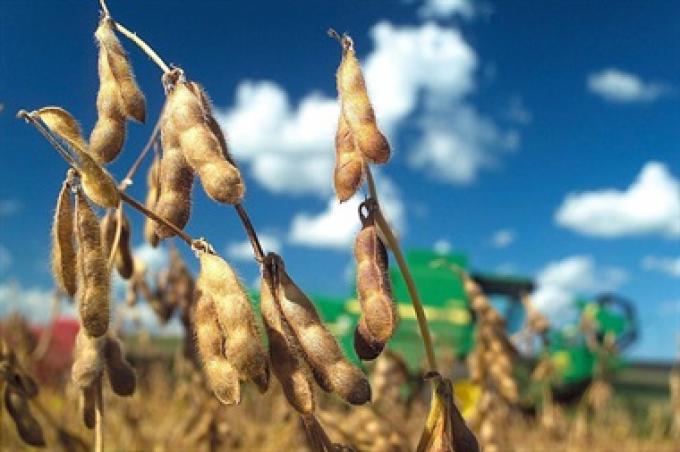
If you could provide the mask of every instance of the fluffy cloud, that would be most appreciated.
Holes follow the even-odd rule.
[[[537,288],[533,295],[534,303],[538,309],[553,318],[560,316],[570,307],[576,296],[583,295],[594,295],[602,291],[611,291],[616,289],[627,280],[627,273],[622,269],[614,267],[597,267],[591,256],[578,255],[569,257],[559,261],[550,262],[545,268],[540,271],[536,279]]]
[[[590,75],[587,80],[588,89],[593,93],[603,98],[608,101],[620,103],[643,102],[649,102],[655,100],[668,91],[667,87],[663,84],[643,81],[637,76],[633,74],[625,72],[615,68],[610,68]]]
[[[419,14],[423,17],[428,18],[437,18],[444,19],[449,18],[455,15],[459,15],[465,18],[470,18],[474,16],[475,11],[471,0],[426,0],[419,10]]]
[[[371,28],[370,33],[374,46],[364,60],[364,74],[380,126],[394,144],[397,139],[400,127],[417,113],[422,119],[417,125],[417,142],[409,162],[413,168],[420,169],[443,182],[466,183],[474,180],[480,169],[492,166],[497,160],[498,150],[516,147],[518,134],[499,130],[494,122],[480,114],[465,98],[474,91],[477,56],[457,29],[428,23],[418,26],[395,26],[383,20]],[[216,116],[229,135],[232,151],[239,162],[246,164],[258,183],[274,193],[309,194],[326,197],[332,193],[331,177],[334,157],[333,142],[339,110],[337,100],[318,93],[307,94],[296,105],[291,101],[286,91],[274,82],[245,80],[237,86],[234,106],[216,110]]]
[[[234,242],[228,245],[226,249],[226,254],[233,259],[243,261],[249,261],[253,259],[253,253],[250,241],[247,239],[241,242]],[[265,233],[259,233],[258,237],[261,245],[266,252],[274,252],[279,253],[282,247],[281,242],[277,236]]]
[[[508,229],[502,229],[497,231],[492,235],[491,240],[492,245],[497,248],[505,248],[514,242],[515,238],[515,234],[512,230]]]
[[[291,222],[289,237],[289,241],[293,244],[310,247],[326,248],[342,250],[349,250],[360,225],[358,214],[358,208],[362,200],[362,196],[358,194],[341,204],[333,197],[328,201],[326,209],[319,213],[313,214],[303,212],[296,215]],[[404,207],[397,188],[391,180],[377,175],[376,181],[377,189],[380,195],[380,203],[388,220],[396,230],[403,233],[405,228],[405,222]]]
[[[54,299],[52,290],[39,287],[23,287],[18,281],[5,281],[0,283],[0,318],[12,312],[18,312],[25,316],[30,323],[44,323],[49,321],[52,311],[51,307]],[[75,305],[62,303],[61,308],[61,314],[71,315],[75,315]]]
[[[643,269],[653,271],[658,271],[675,278],[680,278],[680,256],[675,258],[671,257],[666,257],[646,256],[641,263]]]
[[[664,164],[657,162],[649,162],[642,169],[637,178],[627,190],[605,189],[595,191],[569,194],[558,210],[555,217],[558,224],[587,235],[603,237],[618,237],[630,235],[661,234],[670,237],[680,237],[680,182],[672,176]]]

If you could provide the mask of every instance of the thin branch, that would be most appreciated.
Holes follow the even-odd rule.
[[[132,207],[145,215],[155,221],[162,224],[170,229],[190,246],[194,246],[196,241],[191,236],[169,221],[159,216],[147,208],[138,201],[128,195],[124,192],[119,192],[121,200],[128,204]]]
[[[237,204],[234,206],[237,212],[250,241],[255,257],[256,261],[259,263],[263,263],[264,259],[264,252],[259,241],[257,234],[245,209],[242,204]]]
[[[168,73],[172,70],[149,45],[133,32],[114,20],[111,21],[116,30],[125,36],[138,46],[153,62],[157,64],[164,73]]]
[[[437,371],[437,366],[433,344],[426,316],[420,296],[407,263],[402,252],[398,241],[383,214],[378,201],[378,196],[375,184],[370,168],[367,165],[366,172],[370,196],[375,202],[375,219],[386,240],[389,247],[394,255],[407,287],[416,316],[427,357],[430,371]]]
[[[110,17],[110,13],[107,6],[105,2],[105,0],[100,0],[100,4],[102,11],[104,17]]]
[[[100,375],[95,383],[95,421],[95,452],[104,452],[104,434],[103,429],[104,415],[102,383],[102,377]]]
[[[162,115],[162,111],[147,142],[137,158],[128,171],[124,179],[119,183],[119,190],[123,191],[133,183],[133,178],[147,154],[152,148],[157,139],[159,134]]]
[[[17,114],[17,118],[23,119],[34,126],[38,131],[54,148],[60,155],[72,168],[77,169],[78,165],[71,155],[67,152],[61,144],[41,122],[25,110],[21,109]]]

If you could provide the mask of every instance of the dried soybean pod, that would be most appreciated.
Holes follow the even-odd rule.
[[[160,192],[160,186],[159,182],[160,176],[160,159],[158,154],[156,154],[149,169],[147,176],[147,185],[148,187],[146,201],[145,203],[148,210],[155,211]],[[159,238],[155,232],[155,222],[149,218],[145,218],[144,235],[147,242],[154,248],[158,246],[159,242]]]
[[[106,258],[104,257],[101,242],[99,221],[79,189],[76,198],[76,210],[78,245],[77,263],[78,271],[78,288],[77,299],[82,325],[89,336],[98,337],[104,335],[108,328],[110,314],[109,310],[110,288],[110,275]]]
[[[118,218],[122,219],[120,236],[114,260],[115,266],[120,276],[125,279],[129,279],[132,275],[134,270],[134,263],[132,255],[130,239],[130,226],[127,217],[124,212],[108,213],[102,221],[102,238],[104,243],[105,257],[109,256],[111,251],[111,247],[115,238],[116,229],[118,224]],[[112,224],[113,230],[110,229]],[[121,205],[118,209],[122,209]]]
[[[225,338],[224,345],[224,350],[226,358],[237,371],[241,379],[251,379],[258,387],[261,392],[267,391],[269,380],[269,367],[266,353],[262,344],[252,305],[245,290],[231,266],[219,256],[207,253],[201,253],[199,257],[200,261],[200,272],[196,284],[196,290],[199,297],[207,296],[212,299],[222,333]]]
[[[46,445],[41,426],[33,416],[30,409],[27,399],[21,394],[12,389],[10,386],[6,386],[4,392],[4,403],[7,410],[16,425],[17,431],[21,439],[27,444],[38,447],[43,447]]]
[[[175,110],[173,96],[176,90],[172,90],[168,96],[163,112],[161,122],[161,138],[163,153],[159,168],[159,183],[160,187],[155,212],[182,230],[189,220],[191,205],[191,193],[194,177],[193,171],[187,162],[179,145],[179,138],[177,130],[173,123],[171,113]],[[155,233],[161,240],[175,235],[173,231],[160,223],[155,223]]]
[[[50,130],[58,135],[74,148],[82,152],[87,152],[87,144],[82,136],[82,132],[78,123],[69,112],[59,107],[54,106],[50,106],[39,109],[35,113],[48,127]]]
[[[342,59],[337,72],[337,87],[341,102],[342,115],[346,118],[355,140],[356,145],[366,158],[373,163],[384,163],[390,158],[390,148],[387,140],[378,128],[375,116],[367,91],[361,68],[355,52],[353,41],[346,35],[341,38],[342,54]]]
[[[89,387],[100,377],[105,365],[104,358],[105,337],[91,337],[81,328],[76,337],[76,341],[74,351],[74,361],[72,367],[71,377],[75,384],[82,389]]]
[[[104,348],[104,352],[107,372],[110,384],[113,392],[120,396],[130,396],[134,394],[136,386],[136,375],[134,370],[130,364],[125,359],[122,345],[118,339],[109,335],[106,339]]]
[[[359,188],[363,180],[365,164],[361,153],[356,146],[354,138],[347,122],[341,112],[339,118],[335,140],[336,154],[336,159],[334,171],[334,186],[337,197],[340,202],[344,202],[353,196]]]
[[[282,259],[278,256],[274,255],[280,283],[278,287],[278,298],[283,316],[294,333],[319,385],[323,388],[329,388],[349,403],[357,405],[368,402],[371,397],[370,386],[366,377],[360,369],[350,363],[343,355],[336,340],[322,322],[313,304],[291,279],[285,271]]]
[[[195,326],[197,346],[208,382],[217,398],[224,404],[238,404],[240,400],[240,389],[238,372],[223,355],[223,338],[220,331],[213,302],[208,296],[203,295],[197,298],[195,305]]]
[[[118,206],[120,198],[116,184],[110,174],[97,163],[93,159],[91,156],[84,152],[78,152],[79,164],[78,171],[80,174],[82,187],[87,197],[100,206],[104,208],[114,208]]]
[[[111,29],[110,21],[103,17],[95,33],[95,38],[99,46],[98,67],[100,86],[97,96],[96,102],[98,118],[90,136],[90,153],[97,162],[101,164],[110,162],[116,158],[122,149],[126,133],[125,109],[120,85],[116,78],[112,68],[109,48],[106,43],[112,39],[117,40]]]
[[[388,258],[385,246],[380,238],[373,218],[373,214],[369,212],[365,217],[361,212],[363,204],[360,208],[360,215],[363,226],[356,238],[354,252],[357,265],[357,288],[362,311],[362,321],[361,328],[357,328],[357,336],[364,340],[365,344],[371,345],[370,349],[375,350],[382,347],[392,337],[398,322],[397,310],[391,292],[388,270]]]
[[[294,409],[303,414],[311,414],[315,408],[313,388],[310,375],[302,356],[293,333],[283,318],[275,298],[278,291],[277,284],[272,280],[275,276],[265,264],[261,286],[261,293],[260,308],[269,342],[269,351],[272,370],[281,384],[286,398]]]
[[[96,385],[93,384],[81,390],[80,399],[80,407],[82,412],[84,425],[90,430],[95,428],[96,420],[96,407],[95,403],[96,397]]]
[[[354,334],[354,347],[356,352],[360,359],[365,360],[372,360],[378,357],[383,350],[385,345],[385,342],[380,341],[375,338],[368,329],[364,315],[360,318]]]
[[[245,189],[240,172],[234,163],[226,158],[227,151],[209,125],[208,120],[212,115],[205,103],[207,98],[201,94],[202,90],[198,85],[192,82],[181,82],[176,84],[168,96],[168,101],[167,105],[169,120],[173,126],[179,140],[180,146],[188,163],[199,176],[204,189],[210,198],[220,203],[233,204],[239,203],[244,195]]]
[[[55,281],[59,289],[71,297],[75,295],[77,287],[76,280],[76,253],[73,241],[74,226],[73,222],[74,210],[70,195],[70,188],[66,180],[64,181],[58,198],[55,215],[52,227],[52,270]]]
[[[105,52],[110,70],[117,83],[120,93],[123,110],[127,117],[132,118],[141,123],[145,123],[146,113],[145,97],[137,85],[126,53],[116,36],[112,28],[110,20],[106,17],[101,20],[95,35],[101,49]]]

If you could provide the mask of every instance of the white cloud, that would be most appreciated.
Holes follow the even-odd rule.
[[[148,273],[156,273],[168,266],[169,258],[168,252],[165,246],[159,246],[154,248],[147,243],[144,243],[133,248],[133,255],[145,262]]]
[[[569,194],[558,210],[555,217],[558,224],[587,235],[603,237],[616,237],[647,234],[660,234],[670,237],[680,237],[680,182],[672,176],[664,164],[652,161],[647,163],[631,186],[627,190],[605,189],[587,192]]]
[[[19,282],[8,280],[0,283],[0,317],[3,317],[13,312],[18,312],[25,316],[30,323],[44,323],[49,321],[52,312],[53,294],[52,290],[35,286],[29,287],[23,287]],[[71,304],[62,302],[60,310],[62,315],[68,315],[75,316],[75,304]]]
[[[360,193],[341,204],[333,197],[329,200],[325,210],[317,214],[303,213],[296,214],[291,223],[289,235],[289,241],[293,244],[311,247],[345,250],[351,249],[354,238],[361,225],[358,215],[358,208],[362,200]],[[384,214],[390,223],[397,232],[403,233],[405,228],[405,216],[404,207],[397,188],[392,181],[376,173],[376,184]]]
[[[537,308],[551,317],[556,318],[567,311],[576,297],[582,295],[597,295],[598,292],[615,290],[628,279],[627,273],[622,269],[614,267],[598,267],[591,256],[576,255],[557,261],[551,262],[540,271],[536,279],[537,287],[533,295],[533,301]]]
[[[226,248],[226,254],[234,260],[249,261],[253,259],[253,253],[250,241],[247,239],[241,242],[231,242]],[[266,252],[274,252],[279,253],[282,247],[281,242],[277,236],[265,233],[259,233],[258,237],[261,245]]]
[[[655,100],[664,94],[668,92],[668,88],[663,84],[652,82],[645,82],[635,75],[615,68],[609,68],[590,75],[587,80],[588,89],[593,93],[600,96],[608,101],[620,103],[643,102],[649,102]]]
[[[512,244],[516,238],[515,234],[512,230],[508,229],[502,229],[497,231],[492,235],[491,240],[492,245],[497,248],[505,248]]]
[[[643,269],[653,271],[658,271],[675,278],[680,278],[680,256],[675,258],[671,257],[666,257],[646,256],[642,261],[641,266],[642,264]]]
[[[455,15],[459,15],[468,19],[476,15],[472,0],[426,0],[419,10],[419,14],[423,17],[428,18],[437,18],[444,19],[449,18]]]
[[[449,254],[452,248],[451,242],[445,239],[439,239],[434,243],[433,248],[434,252],[438,254],[444,255]]]
[[[417,144],[410,162],[414,168],[422,169],[444,182],[464,183],[473,181],[480,169],[494,165],[497,150],[516,147],[517,133],[500,131],[494,122],[478,113],[464,98],[474,90],[477,56],[456,28],[429,23],[418,26],[395,26],[383,20],[373,26],[370,32],[374,46],[365,58],[364,73],[379,125],[394,144],[401,126],[417,111],[425,119],[418,125]],[[274,193],[307,194],[326,197],[332,193],[333,143],[339,110],[337,100],[318,93],[307,94],[295,105],[284,89],[274,82],[245,80],[237,86],[235,104],[225,109],[216,109],[216,117],[228,134],[231,150],[238,161],[247,166],[258,183]],[[438,154],[427,151],[433,143],[437,145]]]

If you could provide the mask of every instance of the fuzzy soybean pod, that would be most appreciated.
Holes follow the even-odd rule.
[[[367,160],[374,163],[384,163],[390,158],[390,149],[388,141],[378,128],[374,112],[367,91],[361,68],[355,52],[353,41],[350,37],[345,35],[341,38],[342,52],[342,59],[337,72],[337,87],[341,102],[342,112],[346,119],[353,134],[357,146]]]
[[[109,310],[110,300],[110,274],[106,258],[103,254],[99,221],[80,190],[76,198],[76,210],[78,245],[77,261],[78,273],[78,291],[77,295],[79,311],[83,327],[89,336],[98,337],[104,335],[108,329],[110,314]]]
[[[91,386],[101,375],[104,369],[104,349],[106,342],[106,337],[91,337],[81,328],[76,337],[76,341],[74,351],[74,360],[71,371],[71,376],[73,381],[79,388],[84,389]]]
[[[163,154],[159,168],[159,194],[156,204],[155,212],[182,230],[190,218],[191,202],[191,193],[194,177],[193,171],[187,162],[179,144],[179,136],[176,128],[173,123],[171,114],[173,109],[170,95],[163,110],[161,122],[161,139]],[[173,231],[160,223],[156,223],[155,233],[161,240],[176,235]]]
[[[5,407],[13,420],[20,438],[27,444],[38,447],[43,447],[46,445],[42,429],[40,425],[31,412],[28,401],[24,395],[17,391],[9,385],[5,387],[3,399]]]
[[[147,194],[145,204],[147,208],[152,211],[156,211],[156,207],[160,193],[160,157],[156,154],[149,169],[147,176]],[[145,218],[144,235],[146,241],[155,249],[159,243],[159,238],[155,232],[155,222],[149,218]]]
[[[107,19],[102,19],[95,33],[95,38],[99,46],[98,69],[100,85],[96,101],[98,118],[90,136],[90,145],[89,152],[98,163],[102,164],[111,162],[118,156],[123,146],[126,133],[125,110],[120,85],[115,76],[111,66],[111,59],[116,56],[109,51],[111,39],[117,40]]]
[[[269,341],[269,351],[272,370],[281,384],[285,395],[291,406],[301,414],[310,414],[314,412],[315,405],[313,388],[309,371],[300,350],[297,340],[281,314],[276,297],[279,292],[277,283],[273,281],[274,276],[265,265],[264,274],[261,283],[261,292],[260,309],[263,317],[265,328]]]
[[[101,235],[103,244],[104,256],[108,258],[115,239],[116,230],[118,225],[118,218],[122,218],[120,237],[115,251],[114,262],[116,268],[120,276],[125,279],[129,279],[132,275],[134,270],[134,263],[131,249],[130,236],[130,227],[129,222],[124,212],[108,212],[102,220],[101,225]]]
[[[238,404],[240,400],[240,391],[239,376],[237,371],[224,356],[223,339],[218,322],[214,304],[209,296],[204,295],[197,298],[195,305],[194,320],[197,347],[208,382],[217,398],[224,404]]]
[[[336,340],[321,320],[313,304],[291,279],[285,270],[283,261],[279,256],[275,256],[271,259],[276,261],[279,285],[277,294],[282,314],[293,332],[319,386],[324,390],[334,392],[350,404],[359,405],[368,402],[371,397],[370,385],[366,377],[360,369],[350,363],[343,355]]]
[[[58,288],[72,298],[75,295],[77,287],[76,280],[76,253],[73,241],[74,224],[73,220],[74,210],[70,194],[70,188],[67,182],[64,181],[58,197],[55,215],[52,227],[52,251],[51,255],[52,267],[52,272]]]
[[[215,124],[209,121],[212,115],[208,101],[200,86],[192,82],[181,82],[176,84],[174,88],[168,95],[167,105],[169,120],[177,134],[182,151],[188,163],[198,175],[205,191],[211,199],[221,203],[236,204],[242,200],[245,190],[242,178],[238,169],[231,159],[227,158],[226,142],[214,133]]]
[[[80,161],[78,169],[83,190],[89,199],[98,205],[104,208],[114,208],[118,206],[120,199],[116,184],[110,174],[104,169],[88,154],[84,152],[79,152],[78,157]]]
[[[136,386],[136,375],[134,370],[130,364],[126,361],[121,342],[110,334],[106,339],[104,347],[104,354],[107,372],[110,384],[113,392],[120,396],[130,396],[134,394]]]
[[[392,296],[388,271],[388,258],[386,248],[379,236],[372,213],[364,216],[359,212],[363,226],[356,238],[354,252],[357,265],[357,288],[362,311],[362,317],[355,335],[355,348],[362,359],[373,359],[376,350],[378,354],[395,332],[398,322],[397,310]]]
[[[200,272],[196,284],[197,297],[207,296],[212,299],[221,331],[225,339],[224,344],[225,357],[238,372],[241,379],[250,379],[256,384],[261,392],[267,391],[269,380],[269,366],[266,352],[261,341],[252,305],[245,290],[231,266],[219,256],[208,253],[200,253]]]
[[[117,83],[120,93],[123,110],[126,116],[144,124],[146,117],[146,108],[145,99],[143,94],[136,83],[127,54],[117,38],[112,28],[110,20],[104,18],[100,23],[95,35],[98,42],[105,52],[110,69]]]
[[[363,156],[356,146],[354,137],[342,112],[339,117],[335,140],[336,154],[336,159],[334,171],[334,184],[336,195],[339,201],[344,202],[353,196],[359,188],[363,180],[365,167]]]
[[[95,428],[96,420],[96,393],[97,389],[95,384],[81,390],[80,399],[80,409],[82,413],[84,425],[90,430]]]

